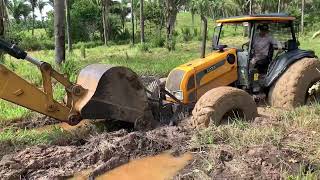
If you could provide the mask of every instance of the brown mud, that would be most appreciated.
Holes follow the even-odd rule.
[[[1,121],[0,128],[0,132],[4,130],[9,128],[14,130],[23,129],[32,129],[41,127],[56,124],[61,122],[59,121],[54,119],[37,113],[34,113],[33,115],[27,118],[23,118],[5,121]]]
[[[180,153],[186,152],[185,148],[190,136],[185,129],[178,127],[166,127],[147,132],[137,132],[129,133],[124,130],[111,133],[105,133],[89,138],[85,144],[80,146],[38,146],[28,148],[15,154],[4,156],[0,162],[0,177],[7,179],[39,179],[37,178],[49,179],[58,178],[63,179],[70,178],[76,173],[86,169],[94,169],[90,174],[90,177],[96,177],[114,168],[126,163],[131,159],[147,156],[156,155],[166,150],[170,149]]]

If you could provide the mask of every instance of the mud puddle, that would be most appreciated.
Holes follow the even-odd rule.
[[[171,153],[167,152],[159,155],[137,159],[133,160],[128,163],[123,165],[97,177],[96,176],[96,180],[120,180],[118,179],[125,180],[150,180],[148,179],[159,180],[170,179],[177,175],[179,171],[189,164],[193,157],[191,153],[186,153],[180,156],[175,157]],[[80,179],[88,179],[92,171],[92,169],[86,170],[77,174],[69,180]]]

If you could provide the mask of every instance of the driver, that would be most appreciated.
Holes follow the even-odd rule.
[[[272,35],[269,34],[269,26],[266,24],[259,24],[257,28],[259,31],[259,33],[254,36],[253,43],[253,58],[251,61],[252,67],[261,66],[262,67],[265,69],[267,69],[267,67],[269,64],[270,59],[268,59],[269,53],[271,46],[275,47],[278,49],[282,49],[281,43],[273,38]],[[257,68],[260,69],[259,67]]]

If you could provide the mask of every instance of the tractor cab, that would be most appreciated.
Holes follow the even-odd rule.
[[[272,76],[283,69],[276,66],[278,60],[287,57],[289,52],[300,53],[298,48],[299,44],[295,36],[294,23],[295,18],[287,15],[279,14],[267,14],[265,15],[256,15],[232,17],[218,20],[216,21],[217,25],[214,32],[212,48],[221,52],[228,49],[236,49],[236,54],[238,65],[238,77],[237,86],[250,91],[253,93],[259,93],[272,82]]]

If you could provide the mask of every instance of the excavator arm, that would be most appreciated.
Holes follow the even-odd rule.
[[[77,83],[70,82],[66,77],[54,70],[50,64],[36,59],[30,56],[25,52],[16,46],[0,39],[0,49],[1,49],[17,59],[25,60],[33,64],[39,68],[41,72],[43,81],[43,88],[39,89],[8,69],[2,64],[0,64],[0,98],[32,110],[54,118],[72,125],[76,125],[83,119],[108,119],[119,120],[132,123],[137,127],[145,128],[150,125],[154,118],[150,109],[148,99],[144,87],[137,74],[125,67],[119,67],[110,65],[96,64],[92,64],[81,70],[77,79]],[[67,99],[66,104],[55,101],[53,97],[52,79],[56,80],[64,86],[66,91]]]
[[[2,64],[0,64],[0,98],[11,102],[54,118],[67,123],[74,125],[78,124],[82,119],[82,118],[79,112],[75,107],[76,102],[82,97],[86,94],[87,90],[78,85],[72,83],[65,77],[61,74],[54,70],[51,65],[45,62],[40,61],[27,55],[28,54],[13,44],[8,43],[0,39],[0,48],[12,56],[18,59],[22,59],[28,61],[37,66],[40,70],[42,75],[43,83],[43,90],[40,89],[31,84],[7,68]],[[53,98],[52,78],[56,79],[60,83],[65,87],[67,95],[67,103],[65,104],[57,102]]]

